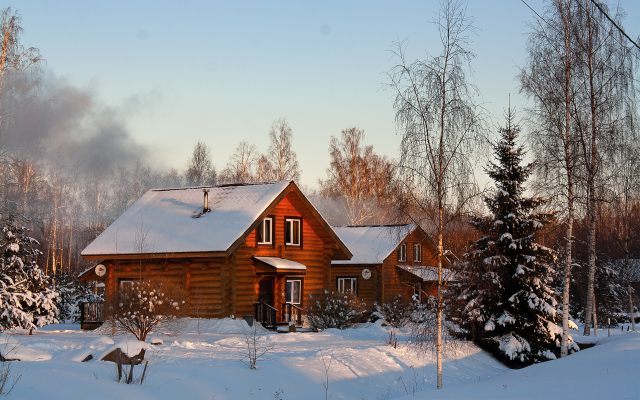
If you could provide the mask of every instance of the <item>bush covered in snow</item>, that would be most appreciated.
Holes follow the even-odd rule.
[[[41,252],[32,246],[39,244],[36,240],[28,236],[28,229],[17,225],[13,216],[8,216],[2,222],[3,226],[0,235],[0,330],[17,328],[32,329],[57,322],[56,315],[57,311],[56,302],[59,295],[49,287],[50,281],[34,260]]]
[[[140,341],[145,341],[148,334],[162,324],[164,334],[178,334],[184,329],[184,321],[181,317],[188,315],[187,311],[186,294],[184,290],[169,280],[161,278],[133,281],[130,285],[121,286],[114,294],[107,305],[109,322],[116,333],[124,334],[131,333]]]
[[[80,308],[80,304],[84,302],[96,302],[103,301],[103,295],[94,294],[95,282],[91,283],[80,282],[74,274],[66,273],[60,273],[52,277],[55,282],[54,288],[59,295],[58,299],[56,303],[58,310],[58,319],[63,322],[78,322],[81,314]]]
[[[401,295],[398,295],[391,301],[374,305],[374,317],[382,319],[390,326],[394,328],[399,328],[404,326],[411,322],[419,306],[418,303]]]
[[[337,292],[324,290],[310,295],[308,304],[305,308],[306,312],[306,317],[311,329],[316,330],[322,330],[330,328],[346,329],[360,322],[364,322],[367,309],[366,305],[362,300],[351,294]]]

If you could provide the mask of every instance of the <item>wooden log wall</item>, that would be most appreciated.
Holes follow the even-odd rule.
[[[380,272],[381,265],[361,265],[337,264],[332,266],[331,273],[331,279],[329,287],[332,290],[337,290],[338,284],[338,278],[343,277],[357,277],[357,296],[363,300],[368,306],[372,306],[376,302],[381,302],[381,276]],[[369,279],[364,279],[361,272],[365,269],[369,269],[371,276]]]
[[[425,238],[423,233],[420,229],[416,229],[413,233],[407,236],[403,242],[407,244],[406,262],[398,262],[398,250],[400,245],[385,259],[382,265],[382,296],[383,302],[387,302],[391,301],[399,294],[411,297],[413,294],[413,289],[412,285],[417,282],[421,282],[421,279],[411,274],[396,267],[397,265],[410,266],[430,266],[437,265],[437,258],[432,243]],[[422,262],[414,262],[414,255],[413,250],[416,243],[422,244]],[[426,289],[427,285],[423,283],[421,288]]]
[[[195,317],[199,316],[204,318],[219,317],[223,316],[221,299],[222,289],[222,266],[225,260],[221,258],[204,258],[202,259],[171,259],[159,261],[155,260],[145,261],[134,261],[112,260],[104,262],[107,267],[107,286],[105,293],[107,301],[117,288],[120,281],[129,279],[136,280],[154,277],[163,277],[185,289],[191,316]]]
[[[303,280],[302,303],[303,307],[310,293],[322,290],[327,286],[330,273],[330,262],[335,242],[305,206],[295,193],[291,192],[268,214],[274,217],[274,245],[270,247],[262,247],[256,245],[255,231],[249,234],[244,242],[233,254],[237,257],[235,267],[237,277],[236,288],[236,312],[238,316],[253,314],[253,305],[258,299],[258,290],[260,277],[256,276],[254,263],[252,256],[264,256],[279,257],[301,263],[307,267],[306,274],[298,278]],[[285,246],[285,221],[287,217],[302,218],[302,246]],[[274,292],[275,302],[274,306],[281,312],[282,305],[285,301],[284,295],[286,276],[277,276],[275,283]]]
[[[250,233],[239,247],[228,257],[203,257],[139,260],[108,260],[104,262],[108,269],[106,299],[117,289],[118,282],[122,279],[142,279],[154,276],[164,277],[186,289],[191,317],[220,318],[231,316],[253,315],[253,305],[258,299],[259,278],[256,274],[253,256],[272,256],[284,258],[304,264],[308,269],[303,277],[302,307],[309,293],[329,287],[331,276],[330,260],[336,249],[335,241],[307,208],[295,192],[291,192],[268,214],[274,216],[274,247],[260,247],[256,245],[255,231]],[[302,219],[302,246],[285,246],[285,217],[298,217]],[[281,310],[284,302],[284,291],[286,276],[278,275],[275,282],[274,295],[277,310]]]

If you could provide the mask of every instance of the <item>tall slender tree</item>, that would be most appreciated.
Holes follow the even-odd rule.
[[[596,268],[596,233],[597,221],[598,183],[603,184],[603,178],[607,175],[604,169],[603,159],[608,151],[619,147],[616,143],[623,141],[623,137],[631,132],[625,128],[627,118],[636,113],[636,105],[634,101],[634,66],[632,50],[626,46],[622,33],[607,20],[600,9],[609,9],[608,5],[601,1],[598,7],[587,0],[578,1],[577,11],[572,20],[576,55],[574,67],[577,87],[573,102],[581,165],[579,177],[584,188],[588,228],[587,249],[588,276],[584,334],[589,336],[592,317],[595,313],[595,305],[594,280]],[[619,7],[614,18],[621,25],[622,11]]]
[[[579,156],[575,134],[575,120],[572,116],[572,100],[575,94],[574,71],[575,56],[571,22],[578,6],[574,0],[552,0],[547,7],[544,18],[535,20],[528,38],[528,47],[529,57],[526,65],[521,71],[519,77],[521,91],[535,103],[527,111],[531,125],[530,136],[536,159],[540,161],[540,167],[536,173],[540,186],[550,198],[564,204],[564,221],[566,225],[564,256],[563,301],[563,336],[561,350],[561,357],[568,355],[569,319],[569,306],[574,234],[573,229],[575,215],[575,188],[576,170]]]
[[[404,42],[397,43],[393,55],[397,64],[388,71],[389,87],[394,93],[395,99],[396,125],[402,136],[398,168],[400,181],[416,209],[421,213],[424,226],[433,226],[437,240],[438,280],[438,291],[436,309],[437,388],[442,388],[442,321],[445,304],[443,291],[446,283],[443,277],[444,235],[449,216],[458,214],[472,197],[476,186],[473,177],[473,153],[482,141],[483,122],[481,109],[476,103],[477,89],[466,80],[466,70],[475,55],[469,48],[470,42],[469,34],[474,32],[473,21],[466,13],[466,2],[452,0],[442,0],[435,24],[438,29],[443,50],[439,55],[410,63],[406,58]]]
[[[296,154],[292,149],[292,130],[286,118],[280,118],[272,124],[269,134],[270,144],[266,156],[269,162],[271,169],[271,179],[279,181],[282,180],[291,180],[298,181],[300,178],[300,172]]]
[[[194,147],[193,152],[187,163],[187,168],[185,172],[185,177],[188,185],[192,186],[213,185],[217,184],[217,176],[215,167],[212,162],[210,149],[205,143],[199,140]]]

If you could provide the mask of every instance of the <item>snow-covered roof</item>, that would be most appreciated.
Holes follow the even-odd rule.
[[[209,212],[202,214],[204,198],[203,188],[157,189],[148,191],[81,252],[82,256],[101,256],[121,254],[179,253],[227,251],[250,227],[278,196],[292,182],[286,181],[234,186],[209,187],[208,197]],[[141,250],[140,237],[144,238]]]
[[[353,254],[352,260],[333,260],[331,264],[379,264],[383,262],[405,238],[418,227],[414,224],[406,225],[380,226],[342,227],[334,227],[333,230],[345,244]]]
[[[396,267],[406,271],[420,278],[424,281],[438,281],[438,271],[437,267],[427,266],[416,266],[400,265],[396,265]],[[442,271],[443,277],[443,281],[455,281],[457,278],[456,274],[447,268],[443,268]]]
[[[290,260],[277,257],[260,257],[254,256],[253,258],[273,267],[280,270],[306,270],[307,268],[306,266],[300,263]]]

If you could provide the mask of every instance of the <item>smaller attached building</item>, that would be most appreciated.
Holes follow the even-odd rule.
[[[407,297],[415,296],[423,302],[425,294],[435,296],[437,292],[438,273],[437,268],[437,247],[422,228],[415,224],[402,225],[357,226],[341,227],[334,227],[334,231],[354,255],[350,260],[331,260],[331,287],[340,292],[354,293],[368,304],[389,302],[399,295]],[[443,266],[449,268],[449,260],[445,257]],[[442,269],[445,274],[449,274],[449,269]]]

